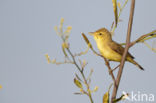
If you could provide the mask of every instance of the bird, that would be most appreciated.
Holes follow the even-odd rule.
[[[98,48],[100,53],[102,56],[110,61],[113,61],[120,62],[122,58],[122,56],[124,52],[124,50],[125,48],[121,45],[113,40],[112,41],[112,36],[110,32],[105,28],[101,28],[94,32],[89,32],[89,34],[93,36]],[[135,61],[133,56],[128,52],[126,57],[126,61],[127,61],[137,66],[139,69],[144,70],[144,68]]]

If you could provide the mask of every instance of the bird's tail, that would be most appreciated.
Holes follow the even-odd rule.
[[[128,59],[128,61],[132,63],[138,67],[139,69],[143,70],[145,69],[134,60],[132,59]]]

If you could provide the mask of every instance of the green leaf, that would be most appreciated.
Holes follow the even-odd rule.
[[[74,77],[74,82],[77,87],[82,89],[83,88],[81,82],[75,78]]]

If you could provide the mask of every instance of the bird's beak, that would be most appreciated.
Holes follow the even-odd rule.
[[[94,32],[89,32],[88,34],[92,36],[94,36]]]

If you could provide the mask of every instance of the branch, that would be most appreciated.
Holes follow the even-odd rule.
[[[156,30],[153,31],[147,34],[143,35],[136,40],[130,43],[129,47],[130,45],[130,47],[139,42],[144,42],[146,40],[156,37],[155,34],[156,36],[155,32],[156,34]]]
[[[80,80],[76,80],[79,79],[81,79],[76,75],[77,78],[77,79],[76,79],[74,79],[74,83],[80,88],[80,92],[82,92],[77,94],[86,94],[89,98],[91,103],[93,103],[93,99],[91,93],[89,82],[88,82],[86,77],[85,76],[83,70],[84,72],[84,66],[85,68],[86,64],[82,64],[80,63],[81,66],[78,65],[76,58],[76,56],[82,55],[87,53],[88,51],[88,47],[87,50],[84,52],[79,53],[81,54],[75,55],[73,54],[70,49],[68,41],[69,35],[72,28],[71,26],[68,26],[65,32],[63,32],[63,27],[64,19],[62,18],[60,23],[59,30],[58,29],[56,25],[55,28],[56,34],[58,34],[61,38],[63,42],[62,45],[62,49],[65,56],[66,59],[67,57],[68,61],[63,62],[59,63],[55,61],[57,60],[52,61],[52,63],[59,64],[66,63],[70,63],[74,64],[80,73],[83,79],[83,83],[85,84],[87,90],[85,91],[82,86],[81,82],[78,81]],[[46,53],[46,57],[48,61],[49,64],[51,62],[48,55]]]
[[[113,91],[112,98],[111,99],[111,103],[113,103],[113,101],[116,97],[117,93],[121,78],[123,70],[123,69],[125,62],[126,56],[128,52],[130,45],[129,47],[131,34],[132,26],[133,19],[135,4],[135,0],[132,0],[131,4],[131,8],[130,13],[128,27],[127,34],[126,45],[122,58],[120,65],[120,66],[117,77],[116,82],[116,86],[114,86]]]
[[[133,41],[128,45],[131,47],[137,43],[141,43],[145,42],[145,41],[156,37],[156,30],[155,30],[151,32],[143,35],[139,37],[139,38],[134,41]],[[121,45],[126,45],[126,43],[121,43]]]

